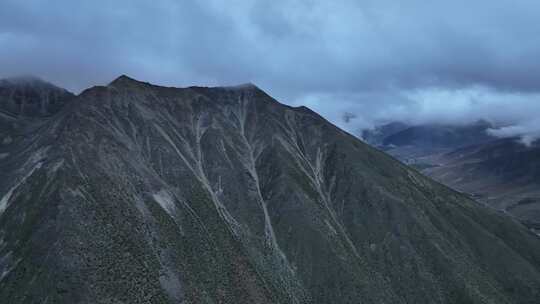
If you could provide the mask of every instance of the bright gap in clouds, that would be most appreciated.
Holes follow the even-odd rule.
[[[461,125],[473,123],[482,120],[488,121],[496,127],[488,131],[491,135],[499,137],[521,137],[523,143],[529,144],[540,137],[540,121],[537,116],[540,111],[540,94],[503,92],[477,86],[473,88],[452,90],[438,89],[403,91],[396,90],[383,93],[330,94],[315,94],[300,98],[293,104],[304,104],[318,112],[325,113],[327,118],[340,127],[354,134],[360,134],[360,130],[372,128],[377,125],[397,121],[412,124],[440,124]]]

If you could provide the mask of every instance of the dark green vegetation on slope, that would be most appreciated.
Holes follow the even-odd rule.
[[[345,133],[305,107],[293,108],[281,105],[252,84],[231,88],[166,88],[143,83],[122,76],[108,86],[87,89],[54,116],[35,123],[32,131],[0,147],[0,153],[10,153],[0,161],[0,197],[6,205],[0,216],[0,300],[9,303],[267,303],[536,303],[540,296],[540,241],[516,221],[480,206],[465,197],[429,179]]]

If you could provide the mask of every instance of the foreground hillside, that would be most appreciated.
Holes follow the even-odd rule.
[[[513,219],[478,205],[466,197],[427,178],[333,126],[310,109],[285,107],[253,85],[225,88],[165,88],[144,83],[122,76],[107,86],[90,88],[70,101],[57,114],[33,122],[0,148],[5,157],[0,159],[0,303],[14,303],[537,303],[540,296],[540,240]]]

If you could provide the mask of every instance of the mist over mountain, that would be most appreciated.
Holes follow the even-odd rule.
[[[374,130],[375,128],[399,122],[412,126],[431,125],[443,125],[464,127],[482,121],[491,124],[488,133],[492,136],[500,138],[508,138],[519,137],[525,145],[539,138],[540,134],[537,118],[540,112],[540,100],[537,96],[507,93],[503,94],[496,94],[492,91],[483,89],[458,90],[451,93],[435,92],[414,94],[404,98],[397,96],[395,102],[391,103],[367,101],[363,104],[346,103],[336,107],[330,118],[338,122],[341,127],[361,137],[363,130]],[[341,112],[350,113],[355,117],[346,121],[337,115]],[[327,108],[334,108],[330,103]]]
[[[49,116],[59,111],[64,106],[66,102],[75,95],[67,91],[33,76],[19,76],[0,80],[0,113],[3,115],[19,117],[19,116],[28,117],[38,117]]]
[[[410,124],[399,122],[394,122],[377,126],[375,128],[362,130],[361,137],[364,141],[407,163],[413,164],[417,162],[416,158],[437,154],[450,152],[456,149],[475,144],[487,143],[496,139],[490,132],[495,128],[490,122],[481,120],[468,124],[445,124],[441,123],[421,124]]]
[[[476,203],[468,197],[435,182],[345,132],[306,107],[291,107],[280,103],[252,84],[230,87],[161,87],[122,76],[106,86],[91,87],[69,100],[60,112],[28,121],[0,146],[0,300],[9,303],[242,303],[532,303],[540,296],[540,239],[512,218]],[[0,117],[12,126],[25,117]]]

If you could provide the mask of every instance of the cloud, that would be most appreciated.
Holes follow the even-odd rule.
[[[538,118],[540,111],[540,93],[501,92],[490,88],[476,86],[462,89],[442,89],[400,90],[372,93],[346,94],[342,95],[322,94],[306,96],[297,103],[304,104],[326,115],[328,119],[334,122],[340,127],[354,134],[361,134],[361,130],[371,128],[378,125],[396,121],[412,124],[445,124],[462,125],[484,120],[491,122],[496,128],[489,130],[491,134],[498,137],[521,137],[523,143],[527,144],[540,138],[540,125]],[[341,100],[337,103],[331,101]]]
[[[516,125],[509,126],[498,128],[489,129],[488,133],[494,136],[503,138],[514,137],[519,137],[521,142],[527,146],[529,146],[534,142],[540,138],[540,122],[536,120],[534,121],[529,121]]]
[[[207,1],[139,0],[95,1],[39,0],[2,0],[0,7],[0,77],[22,74],[34,74],[77,92],[91,85],[106,83],[121,74],[165,85],[225,85],[254,82],[284,103],[309,105],[340,126],[350,129],[367,127],[380,120],[445,121],[465,122],[481,118],[503,120],[515,125],[528,121],[519,111],[539,111],[534,105],[540,92],[540,61],[536,59],[540,51],[540,29],[537,25],[540,2],[528,0],[428,1],[412,0],[405,2],[386,0],[352,1],[295,0],[259,1],[255,0]],[[349,123],[343,123],[344,113],[350,113]]]

